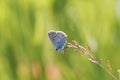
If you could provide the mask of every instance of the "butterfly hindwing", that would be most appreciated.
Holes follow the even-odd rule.
[[[65,34],[62,32],[59,31],[55,34],[57,34],[56,39],[57,37],[57,45],[58,45],[56,49],[57,50],[63,50],[64,47],[67,41],[66,38],[67,38]]]

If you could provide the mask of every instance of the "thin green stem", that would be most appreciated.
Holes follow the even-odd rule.
[[[103,66],[102,64],[98,63],[99,66],[104,70],[111,76],[116,80],[119,80],[116,76]]]
[[[88,46],[88,50],[82,46],[77,43],[76,41],[72,41],[72,43],[68,43],[65,49],[68,48],[72,48],[76,50],[77,49],[78,49],[77,52],[79,52],[83,54],[85,54],[89,56],[89,61],[90,61],[95,64],[98,65],[110,75],[113,79],[118,80],[120,80],[120,79],[119,77],[119,79],[108,69],[105,68],[104,65],[103,65],[100,63],[99,62],[96,58],[96,56],[92,54],[91,48]],[[120,71],[120,70],[118,70],[119,76],[120,78]]]

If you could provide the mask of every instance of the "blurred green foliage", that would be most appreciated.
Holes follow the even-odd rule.
[[[95,55],[99,58],[103,58],[103,62],[106,66],[106,60],[110,60],[112,67],[113,72],[118,77],[117,69],[120,69],[120,64],[119,60],[120,56],[120,0],[0,0],[0,80],[113,80],[111,76],[110,76],[103,70],[99,66],[92,64],[88,61],[88,57],[84,55],[74,53],[74,51],[69,49],[66,51],[64,55],[60,54],[60,53],[55,51],[54,47],[50,41],[47,34],[49,30],[60,30],[65,32],[68,36],[68,42],[74,40],[78,41],[81,45],[85,46],[89,45],[93,50]]]

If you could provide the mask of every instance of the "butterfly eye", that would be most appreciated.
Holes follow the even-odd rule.
[[[56,35],[56,32],[49,32],[48,35],[51,36],[52,34],[52,36]]]

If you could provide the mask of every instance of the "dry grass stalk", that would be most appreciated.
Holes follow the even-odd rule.
[[[89,58],[88,60],[93,63],[100,66],[103,70],[104,70],[112,77],[113,77],[114,80],[120,80],[112,73],[112,69],[109,61],[107,63],[107,68],[105,68],[103,64],[99,61],[99,58],[98,60],[94,54],[92,54],[92,51],[90,47],[88,45],[88,49],[85,48],[79,44],[78,43],[77,41],[73,40],[72,43],[67,43],[66,47],[65,48],[65,49],[69,48],[73,48],[75,52],[87,55]]]

